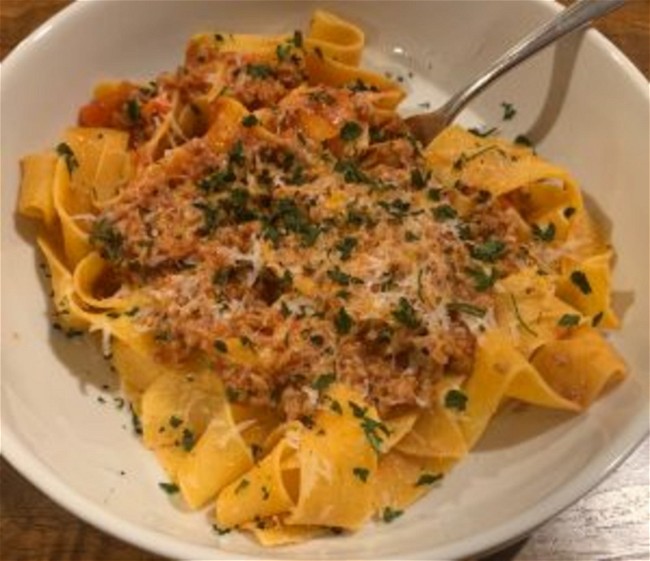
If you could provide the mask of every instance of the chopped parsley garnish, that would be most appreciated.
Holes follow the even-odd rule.
[[[246,163],[243,144],[241,140],[237,140],[231,149],[229,153],[229,161],[230,165],[236,165],[240,166]]]
[[[202,215],[203,223],[195,232],[200,236],[210,236],[217,228],[219,224],[219,215],[220,211],[218,207],[212,204],[203,202],[194,202],[192,206],[201,211]]]
[[[214,348],[221,353],[228,353],[228,349],[227,345],[223,340],[217,339],[216,339],[213,344]]]
[[[593,316],[591,324],[592,324],[592,327],[597,327],[601,322],[604,316],[604,311],[603,313],[602,311],[597,313],[597,314]]]
[[[270,492],[266,486],[262,486],[261,489],[262,495],[262,499],[263,501],[267,501],[268,500],[270,496]]]
[[[439,202],[441,199],[441,189],[432,188],[428,190],[427,191],[427,195],[428,199],[434,202]]]
[[[490,269],[490,274],[486,273],[484,269],[480,267],[474,268],[466,268],[465,272],[471,277],[474,282],[474,289],[480,292],[484,292],[493,286],[498,278],[497,272],[495,268]]]
[[[309,337],[309,339],[312,344],[313,345],[317,347],[322,347],[324,343],[324,339],[322,335],[318,334],[314,334]]]
[[[118,261],[122,258],[123,244],[124,240],[122,235],[106,218],[102,218],[93,224],[89,239],[91,245],[99,245],[102,256],[108,260],[114,262]]]
[[[227,401],[231,403],[235,403],[239,401],[240,395],[240,391],[235,388],[231,386],[226,386],[225,391]]]
[[[424,172],[418,168],[416,168],[411,171],[410,180],[411,178],[411,184],[414,188],[419,189],[426,187],[432,172],[428,171]]]
[[[460,390],[455,389],[451,389],[445,394],[445,398],[444,403],[446,408],[450,409],[454,409],[460,411],[465,411],[468,398],[466,394]]]
[[[568,219],[575,214],[576,210],[574,207],[566,207],[563,211],[563,213],[564,217]]]
[[[382,513],[382,518],[384,522],[389,523],[391,522],[403,514],[403,510],[397,510],[387,505],[384,509]]]
[[[172,494],[178,493],[180,489],[179,489],[178,485],[174,484],[175,483],[160,482],[158,485],[164,492],[171,495]]]
[[[405,326],[411,329],[416,329],[420,327],[421,321],[415,309],[405,297],[400,297],[398,307],[391,312],[394,319]]]
[[[169,425],[174,428],[178,428],[183,422],[184,421],[180,418],[175,416],[175,415],[171,415],[169,419]]]
[[[349,334],[352,328],[353,324],[353,320],[344,307],[341,307],[336,315],[334,319],[334,325],[336,330],[339,335],[344,335]]]
[[[359,467],[355,467],[354,469],[353,467],[353,472],[354,476],[358,478],[361,481],[365,483],[367,480],[370,473],[369,469]]]
[[[518,306],[517,301],[514,295],[510,293],[511,302],[517,319],[520,325],[531,335],[536,337],[538,334],[526,323],[521,314]]]
[[[587,295],[591,293],[592,289],[588,279],[585,273],[581,271],[573,271],[570,276],[571,281],[583,294]]]
[[[579,315],[575,314],[563,314],[558,321],[558,325],[562,327],[573,327],[579,325],[581,319]]]
[[[182,434],[181,445],[184,451],[188,452],[192,450],[196,442],[194,433],[190,429],[184,428]]]
[[[354,121],[345,122],[340,131],[340,138],[345,141],[353,141],[360,137],[363,131],[363,129],[360,124]]]
[[[69,173],[71,174],[79,165],[78,161],[74,153],[70,147],[67,143],[61,143],[56,146],[56,151],[58,155],[64,158]]]
[[[409,230],[405,232],[405,238],[404,236],[405,241],[409,242],[413,242],[421,240],[420,239],[420,237],[411,231]]]
[[[264,64],[247,64],[245,68],[247,74],[252,77],[258,79],[266,79],[270,78],[274,76],[274,72],[271,66]]]
[[[407,216],[409,211],[411,207],[410,203],[401,199],[395,199],[389,202],[380,200],[377,204],[392,216],[400,220]]]
[[[335,249],[340,252],[340,260],[344,261],[348,260],[351,256],[352,251],[356,248],[358,242],[357,238],[347,236],[335,244]]]
[[[461,302],[451,302],[446,305],[447,312],[458,312],[478,318],[482,318],[486,315],[487,311],[485,308],[473,305],[469,303]]]
[[[532,141],[526,136],[522,134],[520,134],[515,137],[514,142],[515,144],[524,145],[522,146],[532,147],[533,145]]]
[[[360,279],[352,276],[344,272],[337,266],[333,269],[327,270],[327,276],[334,282],[342,286],[348,286],[351,284],[361,284],[364,282]]]
[[[343,411],[341,406],[339,402],[335,400],[331,400],[330,405],[330,409],[334,412],[342,416],[343,412]]]
[[[381,451],[381,447],[383,440],[378,431],[387,436],[391,435],[388,429],[382,422],[367,416],[367,409],[360,406],[353,401],[349,401],[348,403],[355,417],[361,419],[361,427],[371,447],[379,454]]]
[[[276,48],[276,56],[280,62],[284,61],[289,58],[293,48],[293,45],[289,43],[282,44],[278,44]]]
[[[517,112],[517,111],[513,104],[506,102],[501,102],[501,106],[503,110],[503,120],[507,121],[513,119]]]
[[[535,223],[532,228],[533,237],[541,241],[546,242],[550,242],[554,240],[556,232],[556,228],[555,223],[551,222],[544,228]]]
[[[293,36],[292,40],[293,44],[296,48],[302,48],[303,46],[303,36],[301,31],[299,30],[295,30]]]
[[[329,373],[320,375],[314,380],[312,384],[312,388],[317,390],[320,392],[327,390],[331,384],[333,384],[336,380],[336,375],[333,373]]]
[[[490,136],[498,131],[497,127],[491,127],[493,128],[486,129],[472,128],[468,129],[468,133],[469,132],[476,136],[481,138],[485,138]]]
[[[231,528],[222,528],[215,524],[214,525],[213,523],[212,528],[218,535],[225,535],[231,532]]]
[[[236,487],[234,491],[235,494],[239,494],[242,491],[248,487],[249,487],[250,483],[248,479],[244,478],[239,483]]]
[[[208,193],[217,192],[225,188],[227,188],[236,180],[236,176],[230,168],[229,169],[216,171],[206,177],[198,181],[197,185],[202,190]]]
[[[494,262],[503,256],[506,251],[506,244],[502,241],[493,239],[472,247],[470,251],[471,256],[475,259],[486,262]]]
[[[348,160],[339,160],[334,167],[335,171],[343,175],[343,177],[346,183],[372,183],[372,180],[361,170],[355,162]]]
[[[442,205],[438,206],[433,209],[433,215],[436,220],[440,222],[451,220],[457,218],[457,212],[451,205],[447,204]]]
[[[421,486],[425,486],[432,485],[443,478],[443,474],[438,474],[422,473],[415,484],[416,487]]]
[[[131,123],[135,123],[139,121],[141,117],[141,111],[139,102],[135,99],[129,99],[126,105],[126,109],[127,115]]]
[[[259,122],[257,118],[254,114],[249,114],[242,119],[242,125],[247,128],[253,127],[257,125]]]

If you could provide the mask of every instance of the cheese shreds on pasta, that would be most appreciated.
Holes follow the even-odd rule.
[[[578,186],[568,172],[542,159],[530,148],[451,126],[425,147],[414,138],[396,109],[404,94],[397,84],[357,66],[364,46],[364,31],[332,14],[316,10],[308,31],[270,37],[211,32],[191,37],[182,67],[143,84],[125,81],[100,84],[56,151],[26,157],[19,212],[44,223],[40,243],[51,271],[56,319],[66,330],[100,332],[103,352],[112,358],[134,412],[141,416],[145,441],[192,508],[211,505],[217,529],[249,531],[266,546],[292,543],[321,536],[325,530],[357,530],[373,516],[388,522],[438,483],[477,441],[505,399],[574,411],[583,410],[607,387],[625,376],[624,362],[598,331],[619,324],[610,306],[611,249],[587,215]],[[600,357],[593,369],[582,360],[586,355]]]

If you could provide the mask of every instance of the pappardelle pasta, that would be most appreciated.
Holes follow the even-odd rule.
[[[357,530],[374,517],[389,522],[437,484],[474,446],[501,405],[508,400],[576,412],[586,409],[607,387],[625,377],[624,363],[599,330],[618,326],[610,304],[610,249],[585,209],[578,186],[569,173],[539,157],[530,147],[450,126],[425,148],[414,139],[396,109],[405,94],[396,82],[358,67],[365,40],[361,29],[329,13],[316,10],[307,33],[267,36],[209,33],[190,38],[183,66],[144,85],[125,81],[100,84],[56,149],[24,158],[19,212],[40,222],[38,243],[50,269],[56,320],[68,330],[96,332],[120,377],[122,387],[141,423],[143,444],[151,449],[189,508],[211,507],[216,529],[250,531],[264,546],[292,543],[328,533]]]

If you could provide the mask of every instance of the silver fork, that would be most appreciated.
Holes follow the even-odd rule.
[[[405,120],[413,135],[425,145],[450,124],[466,105],[497,78],[558,39],[604,15],[623,6],[627,0],[579,0],[527,36],[498,59],[486,70],[478,75],[454,95],[443,105],[435,111],[413,116]]]

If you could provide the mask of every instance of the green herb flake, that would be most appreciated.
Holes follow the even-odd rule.
[[[573,271],[570,276],[571,281],[583,294],[587,295],[591,293],[592,289],[588,279],[585,273],[581,271]]]
[[[241,122],[244,127],[249,128],[258,125],[259,121],[257,117],[253,114],[249,114],[244,117]]]
[[[575,314],[563,314],[557,322],[559,326],[568,328],[569,327],[573,327],[579,325],[581,319],[579,315]]]
[[[461,313],[478,318],[482,318],[486,315],[487,311],[485,308],[473,305],[469,303],[463,302],[451,302],[446,305],[447,312],[457,312]]]
[[[222,340],[218,339],[216,339],[213,344],[213,347],[219,352],[224,354],[228,353],[228,347],[226,343]]]
[[[520,134],[515,137],[514,142],[516,144],[529,147],[530,147],[534,146],[532,142],[526,135]]]
[[[566,207],[563,211],[563,213],[564,217],[568,219],[572,217],[576,212],[576,208],[572,207]]]
[[[69,173],[71,174],[79,165],[78,161],[74,153],[70,147],[67,143],[64,142],[57,145],[56,151],[59,156],[64,158]]]
[[[341,307],[337,313],[334,319],[334,325],[336,330],[339,335],[345,335],[349,334],[353,326],[353,320],[344,307]]]
[[[481,138],[485,138],[490,136],[498,132],[498,127],[492,127],[488,129],[480,129],[475,127],[468,129],[468,132],[476,136]]]
[[[180,489],[179,489],[178,485],[174,484],[175,483],[160,482],[158,485],[160,489],[161,489],[166,493],[170,495],[178,493]]]
[[[174,428],[178,428],[182,423],[183,425],[183,420],[180,418],[173,415],[169,418],[168,422],[170,426]]]
[[[523,318],[520,312],[515,296],[512,294],[510,294],[510,297],[514,312],[517,319],[522,328],[526,331],[532,336],[537,337],[538,335],[526,322]]]
[[[365,468],[358,467],[354,467],[356,468],[353,468],[353,475],[363,482],[366,483],[368,478],[370,474],[370,470]]]
[[[225,535],[231,532],[231,528],[222,528],[215,524],[213,524],[212,527],[213,531],[214,531],[219,535]]]
[[[328,389],[330,385],[336,381],[336,375],[333,373],[329,373],[320,375],[312,382],[311,387],[317,391],[322,392]]]
[[[302,48],[303,46],[303,35],[301,31],[299,30],[295,30],[293,36],[291,40],[293,44],[296,48]]]
[[[333,282],[342,286],[348,286],[351,284],[361,284],[364,282],[362,280],[356,277],[350,275],[341,270],[337,265],[334,269],[327,270],[327,275]]]
[[[602,311],[597,313],[597,314],[593,316],[591,324],[592,324],[592,327],[597,327],[601,322],[604,316],[604,311],[603,313]]]
[[[427,190],[427,195],[428,199],[434,202],[439,202],[441,199],[441,189],[434,188],[430,188],[432,189]]]
[[[473,258],[481,261],[493,263],[504,255],[506,251],[506,244],[502,241],[493,239],[474,246],[470,249],[470,253]]]
[[[122,258],[123,244],[124,240],[122,235],[106,218],[102,218],[95,222],[90,233],[89,240],[91,245],[100,246],[100,251],[103,257],[112,262],[117,262]]]
[[[262,499],[263,501],[267,501],[268,500],[270,496],[270,492],[268,488],[266,486],[262,486],[261,489],[262,495]]]
[[[187,452],[191,451],[196,443],[195,436],[193,432],[185,427],[182,434],[181,445],[183,449]]]
[[[403,510],[396,510],[389,506],[384,508],[382,514],[382,518],[385,523],[389,523],[391,522],[403,514]]]
[[[250,76],[257,79],[266,79],[270,78],[274,76],[274,72],[271,66],[264,64],[248,64],[245,68],[246,73]]]
[[[458,216],[457,212],[451,205],[447,204],[442,205],[438,206],[433,209],[433,215],[437,222],[442,222],[454,219]]]
[[[494,268],[490,269],[489,275],[482,267],[477,267],[475,268],[466,268],[465,271],[467,275],[471,277],[474,282],[474,289],[479,292],[484,292],[490,289],[495,283],[498,278],[497,270]]]
[[[502,102],[501,106],[503,110],[503,117],[502,117],[504,121],[508,121],[513,119],[517,113],[516,109],[512,103]]]
[[[239,483],[236,487],[234,491],[235,494],[238,494],[248,487],[249,487],[250,483],[248,479],[244,478]]]
[[[539,240],[547,243],[553,241],[555,237],[556,233],[556,228],[555,223],[551,222],[544,228],[535,223],[532,227],[532,231],[533,237]]]
[[[418,329],[421,325],[421,321],[415,309],[405,297],[400,297],[398,307],[391,312],[394,319],[410,329]]]
[[[416,168],[411,171],[410,177],[412,186],[416,189],[423,189],[427,184],[430,178],[431,174],[429,171],[425,172],[418,168]]]
[[[460,390],[455,389],[451,389],[445,394],[445,398],[444,403],[446,408],[450,409],[454,409],[458,411],[465,411],[468,398],[466,394]]]
[[[362,126],[358,123],[354,121],[345,122],[340,131],[340,138],[345,141],[353,141],[360,137],[363,131]]]
[[[324,343],[324,339],[322,335],[318,334],[314,334],[309,337],[311,344],[317,347],[322,347]]]
[[[443,478],[443,474],[438,474],[422,473],[415,484],[416,487],[423,486],[428,486],[432,485]]]
[[[357,237],[345,237],[336,243],[335,248],[340,254],[340,258],[342,261],[346,261],[350,259],[352,251],[357,247],[358,243]]]
[[[141,116],[141,110],[139,102],[135,99],[128,99],[126,106],[126,112],[129,119],[131,123],[136,123],[140,120]]]

